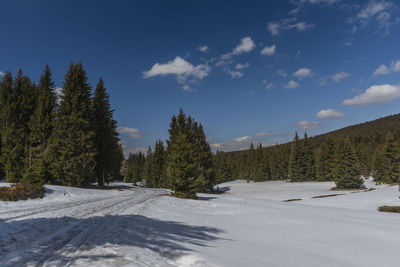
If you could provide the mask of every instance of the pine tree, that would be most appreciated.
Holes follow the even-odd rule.
[[[217,151],[216,156],[215,154],[214,162],[216,177],[216,183],[222,183],[228,181],[232,179],[232,173],[228,165],[227,160],[227,154],[222,151]]]
[[[269,162],[264,151],[262,147],[262,143],[257,146],[256,153],[256,163],[255,176],[255,180],[256,182],[265,181],[270,179],[270,173]]]
[[[121,166],[122,158],[120,152],[119,139],[117,129],[116,122],[113,118],[113,110],[111,109],[109,97],[102,78],[100,78],[96,88],[93,100],[94,116],[94,127],[96,134],[95,142],[97,151],[96,160],[96,168],[95,170],[99,186],[103,186],[104,182],[108,182],[112,180],[112,177],[118,175]]]
[[[357,157],[356,153],[351,143],[348,139],[344,139],[339,143],[335,159],[336,157],[336,164],[337,162],[335,176],[334,180],[338,188],[359,188],[363,184],[363,180],[361,178],[360,166]]]
[[[2,162],[6,171],[6,177],[8,182],[18,182],[23,178],[25,171],[28,165],[29,127],[28,127],[31,114],[35,108],[36,98],[36,87],[27,76],[23,76],[21,68],[16,78],[13,80],[11,73],[6,73],[3,78],[1,85],[2,123],[2,128],[1,132],[2,140]]]
[[[60,105],[58,110],[54,133],[51,139],[49,157],[51,160],[51,172],[54,178],[61,179],[63,184],[71,186],[83,186],[89,183],[95,177],[96,157],[96,147],[95,143],[96,133],[93,129],[93,123],[94,119],[92,103],[89,84],[87,82],[87,77],[85,72],[81,63],[75,64],[71,63],[68,71],[65,76],[65,81],[63,85],[62,94]]]
[[[212,189],[215,183],[215,174],[213,168],[213,163],[211,149],[209,143],[207,142],[203,127],[201,123],[198,126],[197,122],[193,122],[193,127],[195,138],[196,147],[198,148],[198,153],[200,165],[202,169],[205,180],[205,189]]]
[[[304,178],[301,169],[301,149],[297,132],[296,131],[294,141],[292,142],[291,149],[289,165],[289,175],[291,179],[291,181],[303,181]]]
[[[305,132],[303,143],[302,141],[302,150],[301,165],[303,180],[315,180],[315,161],[313,151],[307,135]]]
[[[36,107],[29,122],[29,127],[30,133],[29,137],[28,168],[25,174],[25,179],[33,183],[41,183],[50,182],[51,178],[49,171],[49,163],[45,155],[49,140],[54,128],[54,114],[56,106],[56,102],[55,87],[50,69],[48,65],[46,65],[44,72],[41,76],[38,88],[38,94]]]
[[[246,178],[247,182],[250,182],[250,180],[255,180],[256,176],[256,154],[254,146],[252,142],[251,141],[248,153],[248,157],[246,158],[247,172]]]
[[[166,180],[165,175],[165,150],[163,142],[160,140],[156,142],[152,161],[152,167],[151,171],[152,185],[155,187],[163,187],[170,188],[170,184],[168,180]]]
[[[384,145],[377,153],[375,161],[375,166],[374,177],[376,181],[383,182],[388,184],[398,182],[400,181],[400,151],[399,146],[391,132],[387,134],[386,140]]]
[[[156,187],[154,184],[154,178],[152,177],[153,159],[154,155],[150,145],[149,145],[145,158],[145,163],[144,174],[144,178],[146,181],[146,186],[149,187]]]
[[[320,158],[320,173],[318,179],[318,180],[323,181],[332,181],[334,180],[335,168],[336,162],[335,162],[336,140],[333,138],[328,138],[325,148],[323,149],[322,150]]]
[[[166,175],[171,184],[171,187],[177,197],[191,198],[195,198],[197,190],[204,187],[205,183],[204,170],[199,159],[199,147],[197,146],[194,131],[193,120],[185,115],[181,109],[177,117],[173,116],[171,122],[169,131],[170,135],[167,144]]]

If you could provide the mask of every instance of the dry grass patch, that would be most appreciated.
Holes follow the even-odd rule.
[[[9,187],[0,187],[0,200],[3,201],[14,201],[32,199],[39,198],[43,198],[44,194],[45,191],[43,186],[41,185],[34,185],[29,183],[23,182],[24,183],[19,183],[11,186]]]
[[[293,199],[283,200],[283,202],[289,202],[296,201],[300,201],[303,199],[299,198],[297,199]]]
[[[312,197],[312,199],[319,198],[333,197],[336,196],[341,195],[345,195],[343,193],[341,194],[335,194],[321,195]]]
[[[378,208],[379,211],[384,212],[399,213],[400,213],[400,206],[382,206]]]

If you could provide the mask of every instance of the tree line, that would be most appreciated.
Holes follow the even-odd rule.
[[[363,136],[348,134],[340,129],[340,134],[330,133],[313,138],[308,138],[307,133],[301,140],[296,132],[293,142],[265,148],[260,145],[255,149],[252,142],[249,149],[245,151],[227,153],[217,152],[214,157],[216,179],[218,183],[236,179],[244,179],[257,181],[280,180],[289,179],[294,182],[313,181],[334,181],[339,188],[356,188],[361,186],[363,182],[361,176],[372,176],[377,183],[400,183],[400,158],[399,129],[394,129],[395,135],[387,126],[373,132],[373,141]],[[391,117],[385,120],[390,129],[392,120],[398,120],[399,116]],[[360,128],[364,130],[374,128],[374,123],[370,122],[367,126],[363,124]],[[353,132],[358,132],[353,128],[348,128]],[[380,120],[378,125],[382,126]]]
[[[116,128],[117,124],[113,117],[109,97],[101,77],[98,82],[92,97],[91,88],[84,67],[80,62],[76,64],[71,63],[65,77],[61,92],[57,95],[51,71],[47,64],[37,84],[19,70],[14,78],[10,71],[4,74],[0,83],[0,173],[9,182],[20,182],[24,181],[36,184],[53,183],[60,183],[70,186],[84,186],[96,181],[101,186],[119,174],[123,156]]]
[[[157,141],[154,148],[149,147],[147,153],[130,154],[127,163],[127,170],[125,174],[125,181],[134,182],[145,181],[147,187],[160,187],[171,188],[178,195],[185,197],[194,197],[196,191],[203,191],[212,189],[216,184],[237,179],[251,180],[257,182],[273,180],[285,180],[289,179],[294,182],[317,181],[334,181],[339,188],[357,188],[363,185],[362,175],[373,176],[377,183],[393,183],[400,182],[400,151],[399,147],[400,133],[400,115],[391,116],[374,121],[349,127],[319,136],[309,138],[306,133],[301,140],[296,132],[293,142],[265,148],[260,144],[255,147],[251,142],[249,150],[236,152],[228,152],[218,151],[212,154],[204,133],[202,125],[197,123],[194,119],[185,115],[181,109],[178,116],[173,116],[170,124],[169,137],[165,145],[161,140]]]

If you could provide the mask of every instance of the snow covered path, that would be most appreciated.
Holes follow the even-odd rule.
[[[118,266],[130,264],[142,266],[164,266],[175,265],[172,260],[188,250],[184,246],[186,242],[201,244],[202,240],[213,240],[210,234],[216,231],[208,227],[193,227],[173,222],[150,219],[139,214],[157,198],[168,191],[160,189],[147,189],[133,188],[122,191],[110,190],[92,190],[71,188],[55,186],[47,186],[50,194],[42,200],[33,200],[14,202],[0,202],[0,266],[62,266],[75,265]]]
[[[48,185],[45,199],[13,202],[0,202],[0,266],[238,266],[394,266],[400,266],[400,214],[378,213],[377,208],[382,205],[400,205],[397,186],[377,186],[367,180],[367,187],[375,187],[376,190],[366,192],[330,191],[334,183],[289,183],[281,182],[247,183],[242,180],[219,185],[229,190],[226,194],[218,195],[199,194],[202,200],[186,200],[163,196],[168,190],[135,188],[120,183],[122,191],[81,189]],[[311,197],[338,193],[342,195],[322,198]],[[295,202],[282,202],[294,198],[303,199]]]

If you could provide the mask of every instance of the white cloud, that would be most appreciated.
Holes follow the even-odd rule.
[[[275,85],[272,83],[267,83],[265,86],[266,89],[270,89]]]
[[[179,77],[185,77],[192,76],[197,78],[202,79],[207,76],[210,70],[208,65],[202,64],[195,66],[178,56],[174,60],[163,64],[158,63],[154,64],[150,70],[143,72],[143,78],[147,78],[159,75],[176,75]]]
[[[314,27],[314,25],[306,23],[307,22],[296,22],[296,18],[292,18],[288,19],[284,19],[280,21],[276,22],[269,22],[267,25],[267,30],[274,36],[278,35],[283,31],[287,31],[293,29],[297,29],[299,32],[308,30],[310,28]]]
[[[224,71],[229,74],[230,74],[232,78],[239,78],[243,77],[243,73],[239,71],[234,71],[228,68],[224,68]]]
[[[326,4],[331,5],[335,3],[341,1],[339,0],[300,0],[300,3],[318,4]]]
[[[341,81],[341,80],[346,78],[350,76],[350,73],[346,72],[341,72],[337,73],[332,76],[332,80],[335,82],[337,82]]]
[[[313,74],[313,73],[310,69],[306,68],[301,68],[297,70],[294,74],[294,76],[299,77],[297,78],[301,79],[312,76]]]
[[[235,68],[238,69],[244,69],[249,67],[250,66],[250,62],[249,64],[248,62],[243,64],[239,63],[237,64]]]
[[[186,83],[193,83],[204,78],[208,75],[210,71],[210,67],[206,64],[200,64],[195,66],[178,56],[174,60],[163,64],[158,63],[154,64],[150,70],[143,72],[143,77],[144,79],[159,75],[163,76],[170,75],[176,75],[177,81],[182,84],[184,84],[183,89],[188,90],[184,88],[189,88],[189,85]]]
[[[270,56],[274,54],[276,49],[276,45],[274,43],[273,45],[264,47],[261,52],[262,55],[265,55]]]
[[[286,86],[284,87],[290,89],[297,88],[299,85],[296,81],[290,80]]]
[[[120,133],[124,133],[133,138],[137,138],[136,139],[141,137],[141,136],[138,129],[137,128],[133,128],[121,126],[117,128],[117,131]]]
[[[320,127],[319,123],[317,122],[311,122],[303,120],[303,121],[293,124],[297,127],[303,130],[307,130],[316,129]]]
[[[211,147],[215,149],[219,149],[222,148],[222,144],[218,143],[213,143],[215,144],[211,144]]]
[[[253,136],[258,137],[262,137],[271,136],[274,134],[270,132],[259,132],[261,133],[257,133]]]
[[[198,47],[198,50],[202,52],[207,52],[208,51],[208,47],[209,46],[206,45]]]
[[[288,75],[283,69],[279,69],[278,68],[277,73],[283,77],[287,77]]]
[[[400,97],[400,86],[398,85],[382,84],[384,85],[375,85],[370,87],[363,93],[354,97],[354,98],[345,100],[341,103],[344,105],[364,105],[381,104],[391,102],[396,99]]]
[[[372,0],[367,3],[361,7],[357,14],[353,17],[347,20],[353,25],[353,34],[360,29],[365,27],[372,22],[377,23],[379,29],[383,29],[387,34],[391,25],[391,12],[394,6],[391,2],[383,0],[381,1]]]
[[[0,71],[0,76],[3,76],[5,73],[2,71]]]
[[[279,35],[280,30],[280,26],[279,22],[269,22],[267,26],[268,31],[272,34],[270,35],[276,36],[274,35]]]
[[[322,119],[331,118],[343,118],[344,116],[345,115],[341,112],[333,109],[327,109],[325,110],[321,110],[316,114],[316,118]]]
[[[255,45],[253,41],[250,37],[244,37],[243,39],[242,37],[240,44],[235,47],[232,52],[233,55],[238,55],[243,53],[247,53],[254,49],[255,47]]]
[[[389,67],[383,64],[378,67],[373,74],[373,76],[385,75],[396,72],[400,72],[400,60],[396,61],[393,61]]]
[[[245,136],[237,138],[233,141],[238,142],[240,142],[238,143],[248,141],[252,138],[249,136]]]

